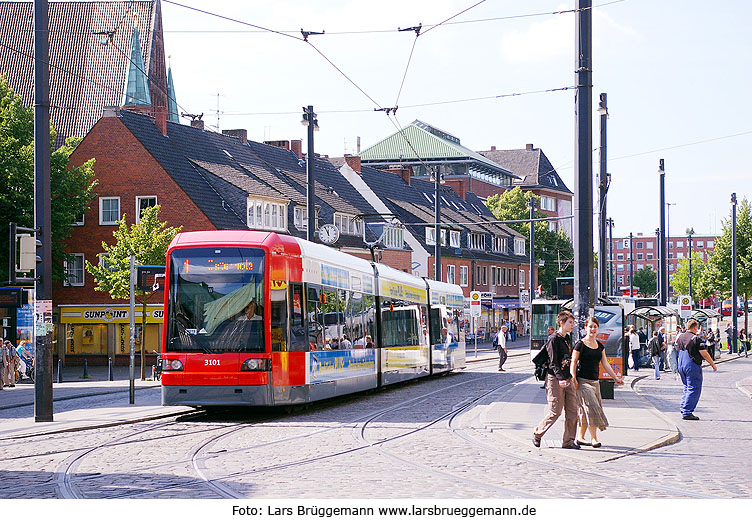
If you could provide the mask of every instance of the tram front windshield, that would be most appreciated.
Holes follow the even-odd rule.
[[[228,352],[264,352],[264,322],[263,299],[264,253],[259,249],[228,247],[177,249],[171,253],[168,313],[168,331],[166,351],[219,353]]]

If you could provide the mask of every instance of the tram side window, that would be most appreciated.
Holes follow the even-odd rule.
[[[441,317],[442,313],[441,309],[436,307],[432,307],[430,311],[430,342],[432,345],[439,344],[443,343],[441,339],[442,325],[442,321]]]
[[[366,337],[365,347],[374,347],[376,344],[376,328],[375,324],[376,316],[376,301],[374,295],[363,294],[363,312],[364,326]]]
[[[342,297],[344,291],[329,287],[323,285],[322,290],[322,297],[320,322],[323,328],[324,336],[324,349],[339,349],[339,342],[342,336],[343,312],[346,296]]]
[[[362,294],[359,292],[351,292],[348,306],[346,319],[347,323],[346,334],[347,332],[351,342],[355,348],[361,348],[365,347],[365,335],[363,327],[362,306]]]
[[[279,290],[271,290],[271,337],[272,351],[279,352],[287,351],[287,291],[283,289]]]
[[[302,283],[294,283],[290,285],[290,318],[289,351],[299,352],[308,350],[307,337],[305,327],[303,288]]]
[[[324,350],[324,329],[321,321],[323,318],[323,313],[321,309],[321,287],[317,285],[307,284],[306,286],[308,334],[308,342],[310,350]]]
[[[409,303],[391,299],[382,299],[382,347],[390,347],[415,346],[419,345],[418,324],[418,306]]]

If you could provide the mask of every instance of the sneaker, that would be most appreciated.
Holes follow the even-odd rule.
[[[701,419],[697,416],[691,413],[690,414],[683,416],[683,420],[699,420]]]
[[[501,372],[505,372],[506,371],[502,368],[498,368],[500,369],[497,371]]]
[[[539,448],[541,444],[541,437],[534,435],[533,434],[532,441],[535,447]]]

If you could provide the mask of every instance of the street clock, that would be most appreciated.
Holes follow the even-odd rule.
[[[325,224],[320,227],[319,232],[319,239],[324,243],[330,245],[336,243],[338,239],[340,234],[339,230],[336,225],[332,224]]]

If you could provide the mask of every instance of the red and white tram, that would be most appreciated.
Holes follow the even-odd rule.
[[[463,295],[460,286],[415,277],[406,273],[291,236],[259,231],[204,231],[178,234],[168,248],[166,265],[165,316],[162,353],[162,401],[164,405],[214,406],[221,405],[284,405],[305,403],[462,368],[465,364],[465,336],[460,330]]]

